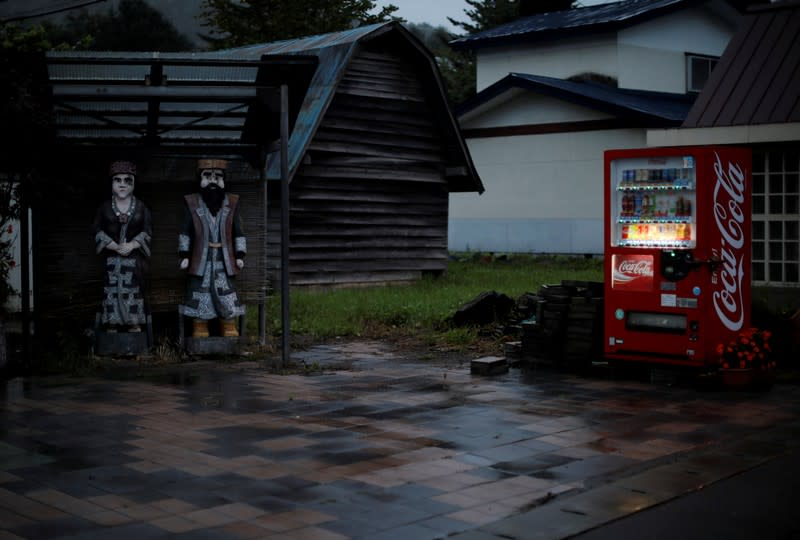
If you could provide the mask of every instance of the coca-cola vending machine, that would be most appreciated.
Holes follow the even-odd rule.
[[[729,147],[675,147],[606,151],[605,156],[605,288],[604,311],[605,354],[607,359],[694,366],[715,365],[717,344],[728,341],[750,324],[751,204],[751,157],[749,149]]]

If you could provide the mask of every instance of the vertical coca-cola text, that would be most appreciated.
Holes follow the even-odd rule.
[[[729,161],[726,169],[715,151],[715,166],[716,182],[714,190],[714,214],[716,225],[720,234],[720,242],[719,253],[721,261],[721,268],[718,280],[712,280],[713,288],[713,302],[716,313],[721,323],[732,332],[742,329],[745,317],[742,282],[745,276],[744,260],[745,230],[744,226],[746,219],[743,207],[746,193],[746,174],[738,164]]]

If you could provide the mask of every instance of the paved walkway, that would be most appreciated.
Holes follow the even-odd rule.
[[[322,375],[273,375],[252,364],[237,364],[129,380],[93,379],[14,379],[0,390],[0,540],[15,538],[130,538],[415,539],[454,538],[460,540],[566,538],[752,468],[797,448],[800,422],[800,386],[778,385],[766,393],[718,392],[607,378],[585,378],[537,369],[490,377],[470,375],[468,363],[446,366],[400,357],[378,343],[320,347],[294,356],[304,362],[328,367]]]

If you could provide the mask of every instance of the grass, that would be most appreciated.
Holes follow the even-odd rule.
[[[291,290],[290,308],[292,336],[300,335],[313,341],[322,341],[336,337],[362,337],[411,336],[446,345],[458,345],[474,341],[478,335],[475,329],[454,328],[447,322],[458,307],[485,291],[497,291],[515,299],[527,292],[535,293],[542,284],[559,283],[563,280],[603,281],[602,260],[575,257],[519,255],[500,259],[493,258],[467,257],[450,260],[446,274],[438,277],[428,276],[412,284],[344,289],[309,289],[295,288]],[[276,297],[267,308],[271,332],[277,336],[280,332],[280,298]]]

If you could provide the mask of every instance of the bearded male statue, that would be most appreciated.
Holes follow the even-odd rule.
[[[235,319],[245,313],[245,307],[240,303],[235,285],[235,278],[243,267],[246,253],[246,239],[242,230],[239,215],[239,196],[226,192],[225,183],[227,161],[219,159],[200,159],[197,164],[199,191],[185,196],[184,217],[178,244],[179,267],[188,273],[185,304],[180,306],[180,313],[193,319],[192,337],[198,338],[209,337],[209,321],[220,318],[221,335],[225,337],[235,337],[239,335]]]

